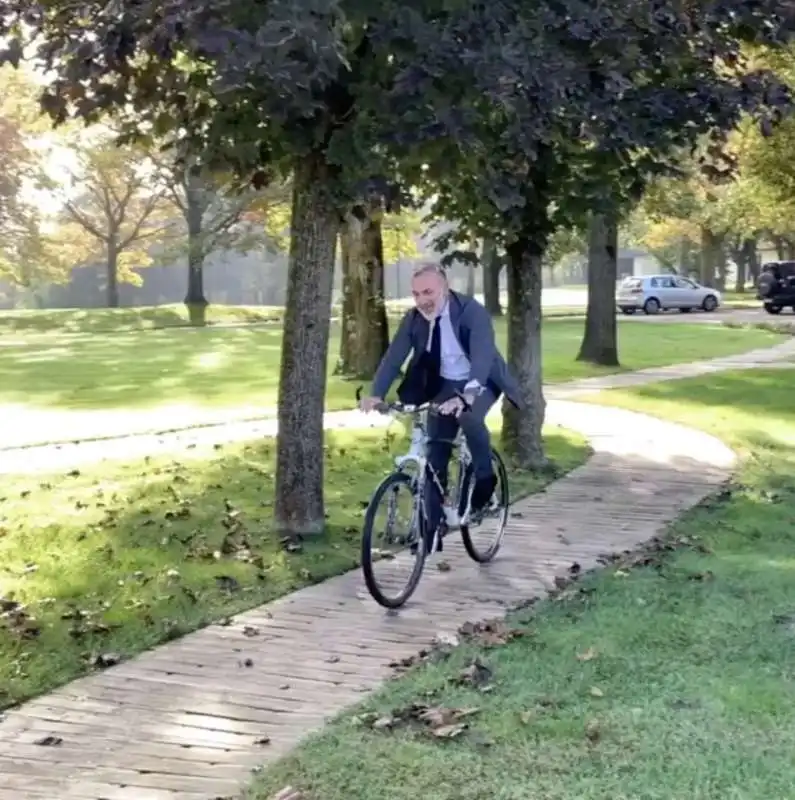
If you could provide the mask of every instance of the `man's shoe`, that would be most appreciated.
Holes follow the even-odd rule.
[[[486,478],[478,479],[475,484],[472,495],[470,507],[470,516],[481,514],[486,508],[489,505],[497,485],[497,476],[493,474]]]

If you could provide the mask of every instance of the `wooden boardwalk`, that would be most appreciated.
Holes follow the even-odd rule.
[[[672,424],[615,409],[552,400],[548,420],[588,435],[595,452],[590,461],[541,493],[515,505],[501,554],[493,564],[481,568],[468,560],[455,535],[448,538],[443,558],[452,568],[442,573],[429,561],[420,588],[408,607],[396,614],[387,614],[369,599],[357,570],[240,615],[227,625],[213,625],[118,666],[77,681],[8,713],[0,725],[0,800],[45,798],[56,800],[208,800],[237,797],[248,782],[253,769],[279,758],[325,721],[374,690],[393,672],[388,663],[414,654],[440,634],[453,633],[462,623],[501,615],[509,604],[543,594],[576,561],[584,570],[594,566],[600,553],[625,549],[650,538],[683,511],[699,501],[730,474],[734,455],[715,438]]]

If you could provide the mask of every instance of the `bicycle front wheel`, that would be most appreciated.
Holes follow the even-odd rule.
[[[510,499],[507,471],[501,456],[496,450],[492,450],[491,460],[497,483],[490,503],[480,519],[461,526],[462,541],[469,556],[478,563],[488,563],[495,557],[500,548],[503,539],[508,518]],[[473,466],[469,463],[462,484],[461,501],[463,506],[461,513],[468,506],[474,481]]]
[[[423,515],[417,495],[416,480],[406,473],[398,471],[387,476],[376,489],[366,511],[363,531],[361,561],[365,583],[369,592],[375,601],[385,608],[395,609],[403,606],[415,590],[420,580],[426,555],[426,549],[423,534]]]

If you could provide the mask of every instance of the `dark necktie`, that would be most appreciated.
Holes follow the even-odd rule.
[[[440,321],[441,317],[436,317],[431,338],[431,345],[428,354],[428,370],[427,391],[429,400],[438,395],[442,388],[441,367],[441,332]]]

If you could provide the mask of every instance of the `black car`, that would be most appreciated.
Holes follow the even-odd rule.
[[[771,314],[778,314],[786,307],[791,307],[795,312],[795,261],[777,261],[765,263],[757,283],[757,298],[763,301],[765,310]]]

